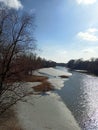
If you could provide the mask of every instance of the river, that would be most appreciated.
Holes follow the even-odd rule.
[[[98,77],[93,76],[77,72],[72,72],[72,76],[70,77],[68,81],[65,82],[64,87],[60,90],[58,92],[59,96],[60,95],[64,102],[71,111],[79,124],[82,129],[83,130],[98,130]],[[59,68],[64,70],[62,71],[66,71],[66,69],[65,68]]]

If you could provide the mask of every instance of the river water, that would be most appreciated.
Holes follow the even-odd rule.
[[[59,96],[60,95],[64,102],[71,111],[79,124],[82,129],[83,130],[98,130],[98,77],[93,76],[77,72],[72,72],[72,76],[70,77],[68,81],[66,81],[64,86],[61,91],[60,89],[58,92]],[[66,69],[62,68],[64,72]]]

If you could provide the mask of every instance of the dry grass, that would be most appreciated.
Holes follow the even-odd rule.
[[[15,115],[15,111],[14,113],[13,109],[8,109],[10,110],[7,110],[4,114],[0,115],[0,130],[23,130],[20,126],[18,121]],[[52,85],[47,81],[48,78],[44,76],[40,76],[28,75],[29,76],[24,76],[22,80],[26,82],[41,82],[41,85],[40,85],[33,87],[34,91],[37,92],[45,92],[50,91],[54,89]],[[6,81],[12,83],[16,81],[13,80],[8,80],[10,81]],[[34,93],[29,93],[32,94]]]
[[[65,78],[69,78],[69,76],[63,75],[62,75],[58,77]]]
[[[45,92],[49,91],[54,90],[54,88],[48,81],[44,81],[44,82],[41,83],[43,84],[33,87],[33,88],[35,92]]]
[[[33,75],[30,75],[23,77],[23,81],[30,82],[42,82],[48,79],[47,77],[43,76],[37,76]]]
[[[20,77],[20,75],[16,77],[14,76],[13,76],[5,80],[7,81],[4,82],[8,83],[12,83],[17,81],[21,81],[32,82],[40,82],[45,80],[48,79],[47,77],[43,76],[29,75],[21,75]]]
[[[24,130],[20,128],[17,118],[16,119],[15,114],[13,110],[11,109],[7,110],[6,112],[1,115],[0,116],[0,130]]]
[[[15,115],[15,111],[14,113],[13,109],[8,109],[10,110],[7,110],[4,114],[0,115],[0,130],[23,130],[20,126],[17,119]],[[45,92],[49,91],[54,90],[54,87],[46,80],[49,78],[42,76],[31,76],[33,75],[29,76],[31,75],[23,77],[23,81],[28,82],[41,82],[41,84],[37,86],[33,87],[34,91],[37,92]],[[10,82],[11,83],[14,81]],[[32,92],[31,94],[33,94]]]
[[[50,91],[54,89],[52,85],[47,81],[48,78],[44,76],[36,76],[32,75],[34,76],[30,75],[32,76],[28,75],[30,76],[25,76],[23,80],[27,82],[41,82],[41,84],[37,86],[33,87],[34,91],[37,92],[45,92]]]

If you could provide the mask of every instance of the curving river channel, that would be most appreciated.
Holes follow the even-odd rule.
[[[66,81],[64,87],[63,86],[62,90],[58,91],[58,93],[61,97],[67,106],[71,111],[79,124],[82,129],[83,130],[98,130],[98,77],[93,76],[77,72],[72,72],[72,76],[70,77],[68,81]],[[62,69],[65,71],[67,71],[64,68]]]

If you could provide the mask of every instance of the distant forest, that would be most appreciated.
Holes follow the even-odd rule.
[[[71,60],[67,63],[67,67],[73,70],[86,70],[88,73],[93,74],[98,76],[98,59],[91,58],[93,59],[84,61],[82,59],[74,60],[73,59]]]

